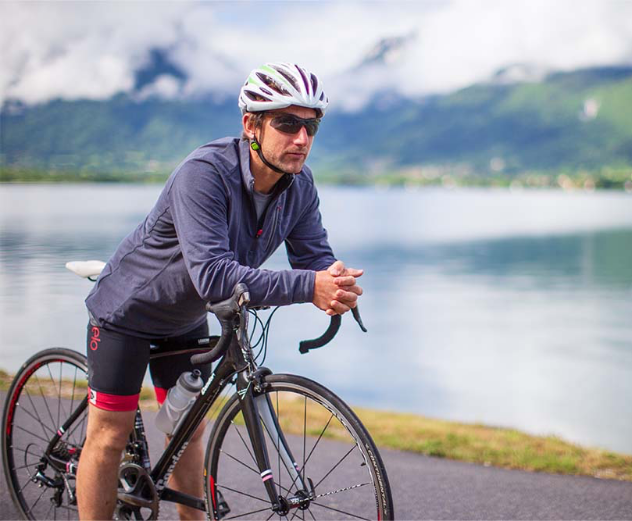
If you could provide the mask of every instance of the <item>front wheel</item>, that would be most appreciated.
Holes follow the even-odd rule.
[[[283,502],[290,510],[280,514],[273,511],[262,482],[262,476],[255,462],[253,449],[246,430],[239,397],[235,395],[226,403],[214,424],[207,449],[204,468],[207,509],[213,519],[269,519],[281,517],[304,519],[393,519],[392,499],[386,471],[372,439],[353,411],[337,396],[319,384],[308,379],[291,375],[273,375],[265,378],[264,391],[257,396],[266,396],[282,432],[270,432],[271,421],[262,420],[273,478]],[[294,461],[288,464],[288,452]],[[297,507],[297,498],[304,498]]]

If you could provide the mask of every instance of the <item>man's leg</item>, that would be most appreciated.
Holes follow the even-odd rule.
[[[87,520],[112,520],[116,502],[118,479],[118,471],[121,460],[121,455],[133,426],[135,411],[116,412],[103,410],[90,405],[88,417],[87,437],[81,453],[77,477],[77,496],[80,519]]]
[[[174,469],[169,481],[170,488],[201,498],[204,496],[203,468],[204,451],[203,438],[206,421],[203,422],[194,434],[191,440]],[[181,520],[201,520],[206,519],[205,512],[179,504],[177,504],[177,509]]]

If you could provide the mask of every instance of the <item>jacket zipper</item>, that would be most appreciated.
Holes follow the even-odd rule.
[[[268,250],[271,244],[276,228],[278,221],[278,217],[282,206],[276,205],[275,213],[274,215],[270,233],[268,241],[264,251]]]
[[[257,224],[257,230],[255,234],[255,240],[258,240],[263,234],[263,226],[265,222],[266,217],[270,209],[270,206],[274,204],[276,206],[274,218],[272,226],[272,230],[268,242],[266,246],[266,250],[270,245],[274,231],[276,227],[278,219],[278,215],[282,207],[278,205],[278,201],[282,193],[293,184],[293,177],[291,181],[287,187],[280,192],[269,204],[264,213],[262,217]],[[251,184],[251,190],[254,190],[254,180]],[[254,208],[254,203],[251,195],[251,203]]]

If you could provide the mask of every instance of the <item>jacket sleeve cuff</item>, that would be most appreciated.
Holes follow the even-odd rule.
[[[293,298],[293,303],[310,303],[313,301],[316,271],[308,270],[292,270],[296,272],[300,272],[298,275]]]

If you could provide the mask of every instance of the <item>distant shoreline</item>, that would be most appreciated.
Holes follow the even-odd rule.
[[[426,187],[461,188],[505,188],[513,190],[530,189],[556,189],[592,192],[598,190],[611,190],[632,193],[632,172],[615,170],[597,173],[579,172],[575,174],[526,173],[512,176],[454,175],[447,173],[436,175],[415,171],[386,172],[381,174],[368,174],[349,172],[336,173],[329,171],[317,172],[315,176],[317,182],[323,186],[373,186],[381,188],[399,187],[409,189],[417,189]],[[85,184],[89,183],[106,184],[146,184],[150,185],[163,184],[169,176],[169,172],[139,172],[135,173],[119,172],[102,173],[86,172],[68,172],[12,169],[0,170],[0,184]]]

